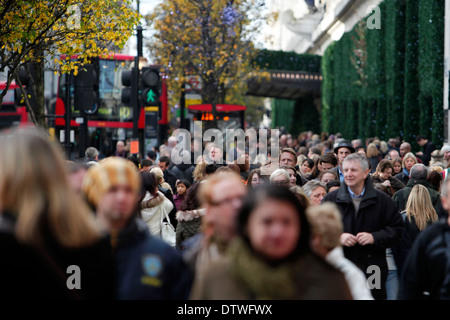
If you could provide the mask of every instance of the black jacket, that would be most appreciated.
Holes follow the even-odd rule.
[[[175,192],[176,188],[176,184],[177,176],[173,173],[172,173],[170,169],[167,169],[163,171],[163,175],[164,181],[168,183],[173,191]]]
[[[421,158],[425,166],[428,166],[431,159],[431,154],[436,148],[432,142],[430,141],[428,141],[423,147],[423,154]]]
[[[450,228],[446,219],[441,219],[440,221],[432,224],[419,234],[409,252],[400,278],[398,299],[403,300],[434,299],[449,299],[450,285],[449,277],[447,252],[450,250],[449,245]],[[443,292],[444,296],[442,296],[441,289],[444,288]]]
[[[386,260],[386,249],[396,245],[400,241],[403,230],[403,220],[395,204],[389,196],[373,187],[373,184],[370,179],[366,179],[365,184],[365,192],[360,205],[358,213],[356,214],[352,199],[345,183],[341,183],[341,188],[328,194],[322,201],[334,202],[338,207],[341,214],[343,225],[343,232],[355,235],[361,232],[367,232],[372,234],[374,238],[374,244],[364,246],[357,244],[352,247],[344,247],[344,256],[354,263],[368,276],[372,275],[372,271],[368,270],[369,266],[375,265],[380,268],[382,278],[381,282],[382,286],[382,291],[378,290],[379,294],[372,290],[374,297],[385,297],[384,284],[387,277],[388,268]]]
[[[19,243],[14,234],[15,218],[4,212],[0,217],[0,251],[2,256],[0,260],[0,297],[3,299],[22,301],[51,300],[91,300],[95,299],[110,300],[114,299],[114,263],[109,242],[109,238],[106,234],[97,244],[86,247],[74,249],[68,249],[61,246],[54,240],[48,228],[43,227],[44,241],[43,249]],[[67,282],[76,284],[73,280],[78,271],[71,270],[69,266],[79,266],[80,289],[68,289]]]
[[[395,175],[393,176],[396,178],[401,181],[404,185],[408,185],[406,184],[408,183],[410,178],[409,175],[405,174],[405,173],[402,169],[402,171]]]
[[[442,212],[441,208],[440,193],[433,189],[433,188],[426,180],[416,179],[410,179],[405,188],[398,191],[394,194],[392,198],[396,203],[399,211],[405,210],[407,201],[412,189],[416,184],[420,184],[427,188],[434,208],[439,216]]]
[[[186,164],[182,164],[176,165],[171,168],[170,171],[175,175],[177,179],[185,179],[191,183],[192,185],[193,181],[193,174],[195,167],[194,165],[190,164]],[[172,190],[175,192],[176,188]]]

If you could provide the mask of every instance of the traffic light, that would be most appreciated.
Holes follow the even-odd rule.
[[[36,79],[35,70],[33,64],[27,64],[22,66],[19,71],[17,75],[18,79],[22,85],[26,95],[30,103],[31,108],[36,112],[36,97],[35,90],[32,79]],[[25,98],[20,88],[15,88],[14,92],[15,100],[17,106],[26,106]]]
[[[130,70],[124,70],[122,73],[121,77],[121,81],[123,86],[121,93],[121,101],[126,105],[131,105],[132,103],[132,85],[133,81],[132,80],[133,72]]]
[[[88,115],[92,115],[98,112],[99,105],[99,88],[98,63],[94,63],[86,64],[79,67],[78,74],[74,78],[74,106],[75,110],[79,110],[84,113]]]
[[[160,74],[159,67],[145,67],[142,69],[141,80],[141,100],[142,106],[155,106],[160,107],[160,99],[162,91],[162,83]]]

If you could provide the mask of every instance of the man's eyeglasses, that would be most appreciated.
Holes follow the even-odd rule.
[[[220,206],[224,204],[228,204],[228,205],[232,204],[232,203],[237,205],[240,206],[244,200],[244,196],[240,196],[242,197],[236,197],[226,198],[222,200],[218,201],[209,201],[209,204],[213,206]]]

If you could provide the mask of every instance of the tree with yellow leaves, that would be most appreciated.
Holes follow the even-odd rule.
[[[0,105],[13,79],[20,83],[18,74],[23,66],[33,64],[37,78],[36,100],[37,104],[35,117],[28,103],[28,110],[35,119],[35,125],[45,126],[43,78],[44,57],[53,57],[60,70],[54,71],[65,73],[73,71],[76,76],[79,67],[88,62],[91,58],[110,54],[112,49],[122,48],[133,32],[133,28],[137,25],[140,15],[131,6],[132,0],[5,0],[0,3],[0,72],[7,72],[7,80],[6,89],[0,93]],[[76,61],[70,59],[74,55],[79,56]],[[64,55],[66,59],[59,59]]]
[[[179,94],[188,74],[200,76],[202,83],[201,95],[203,103],[211,104],[215,122],[216,116],[216,104],[225,103],[228,91],[233,87],[238,87],[244,90],[246,81],[251,72],[255,70],[251,62],[257,53],[254,42],[267,18],[263,13],[264,0],[166,0],[156,7],[155,11],[146,17],[147,23],[156,30],[156,34],[148,44],[151,53],[156,59],[156,63],[161,65],[166,76],[170,90]]]

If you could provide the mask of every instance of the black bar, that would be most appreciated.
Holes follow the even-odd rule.
[[[67,157],[70,161],[71,157],[71,152],[70,135],[70,131],[71,125],[70,127],[71,113],[71,103],[70,88],[70,84],[71,74],[69,73],[70,74],[66,74],[66,96],[65,117],[65,139],[64,144],[66,149],[67,155]]]
[[[138,138],[138,132],[139,108],[139,100],[138,98],[139,92],[138,88],[139,84],[139,68],[138,70],[139,62],[139,58],[137,55],[134,62],[134,66],[132,70],[132,94],[131,101],[133,109],[133,138]]]
[[[142,57],[143,55],[143,30],[142,26],[138,25],[137,28],[137,53],[138,57]]]
[[[180,103],[180,128],[183,129],[187,129],[189,128],[185,128],[185,114],[184,116],[185,110],[185,102],[186,104],[185,97],[185,86],[186,88],[185,82],[183,82],[182,87]]]

